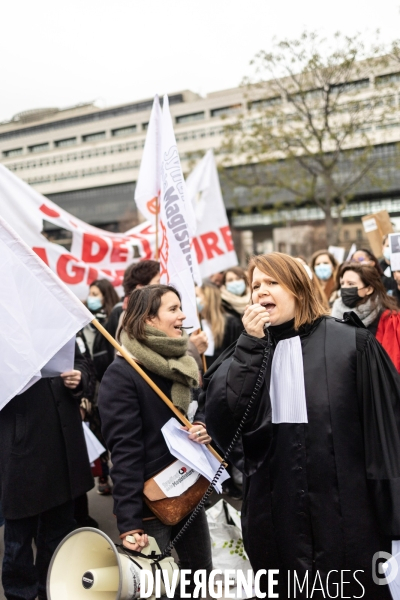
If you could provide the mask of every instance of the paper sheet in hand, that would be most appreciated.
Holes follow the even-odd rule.
[[[390,261],[391,271],[395,271],[400,270],[400,233],[389,234],[389,245],[391,253],[390,257]]]
[[[185,464],[201,474],[211,482],[219,467],[220,463],[205,446],[191,441],[188,437],[189,433],[181,428],[180,424],[175,418],[171,418],[164,426],[162,430],[163,435],[170,452],[174,456]],[[220,493],[222,492],[221,484],[229,478],[229,474],[224,470],[216,486],[216,490]]]
[[[89,426],[86,422],[82,422],[83,430],[89,458],[89,462],[92,463],[106,450],[95,436],[91,430],[90,430]]]

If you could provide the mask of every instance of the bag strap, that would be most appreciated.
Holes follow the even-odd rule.
[[[175,537],[167,546],[161,554],[162,557],[168,556],[172,549],[181,538],[197,516],[214,489],[216,484],[220,478],[225,467],[226,461],[240,437],[253,405],[256,400],[263,382],[270,358],[271,350],[273,345],[269,331],[266,329],[267,340],[267,344],[264,351],[262,362],[255,386],[248,404],[241,420],[235,434],[232,439],[224,456],[224,462],[220,465],[203,497],[182,528]]]

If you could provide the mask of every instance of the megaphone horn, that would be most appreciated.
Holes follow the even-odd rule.
[[[149,536],[149,545],[140,552],[150,558],[135,555],[134,560],[130,559],[129,555],[119,550],[109,537],[100,530],[92,528],[82,528],[74,531],[64,538],[57,548],[51,560],[47,578],[47,595],[49,600],[135,600],[141,597],[140,578],[140,572],[147,571],[153,576],[151,553],[159,555],[160,550],[154,538]],[[160,567],[168,577],[169,581],[173,581],[173,574],[178,568],[172,557],[165,557],[159,563]],[[161,593],[165,595],[165,588],[162,581],[161,586]]]

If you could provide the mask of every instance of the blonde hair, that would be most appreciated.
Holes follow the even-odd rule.
[[[201,289],[204,295],[204,308],[202,311],[202,316],[206,319],[210,326],[214,339],[216,347],[220,347],[222,344],[225,331],[226,321],[226,316],[222,306],[222,301],[220,292],[216,285],[207,282],[203,282]]]
[[[288,255],[281,253],[275,252],[267,255],[261,255],[252,257],[249,264],[249,272],[251,282],[253,277],[253,272],[256,267],[261,271],[274,279],[295,297],[295,318],[294,327],[296,330],[303,325],[310,324],[318,318],[330,313],[319,300],[315,292],[310,279],[304,267],[295,259]]]

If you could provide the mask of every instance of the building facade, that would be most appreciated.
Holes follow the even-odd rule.
[[[153,99],[145,100],[102,109],[92,103],[61,109],[51,108],[20,113],[8,122],[0,123],[0,161],[17,175],[43,194],[77,217],[96,226],[116,231],[124,231],[138,223],[140,219],[134,201],[134,192]],[[260,211],[254,206],[245,189],[239,189],[233,198],[232,190],[222,188],[236,243],[242,240],[242,260],[250,253],[277,250],[308,255],[317,248],[324,246],[323,214],[317,208],[295,207],[289,210]],[[213,148],[217,156],[223,139],[224,126],[251,103],[256,107],[264,98],[255,90],[251,101],[243,87],[208,94],[205,98],[187,90],[169,95],[170,107],[183,169],[187,174],[207,149]],[[388,170],[387,184],[378,189],[363,189],[362,181],[355,192],[354,199],[343,214],[344,220],[340,243],[349,247],[355,241],[360,247],[366,241],[361,225],[360,216],[385,208],[400,226],[400,171],[392,166]],[[399,155],[400,114],[383,131],[374,131],[377,153],[388,156],[388,163]],[[391,65],[380,77],[390,85],[395,104],[400,108],[400,65]],[[359,86],[359,93],[364,100],[376,82],[365,79]]]

